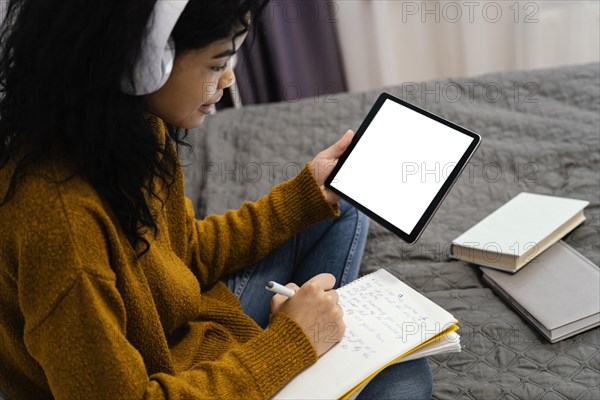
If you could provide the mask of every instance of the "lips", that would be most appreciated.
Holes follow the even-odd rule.
[[[215,109],[214,103],[210,104],[201,106],[199,109],[202,113],[206,114],[210,114],[214,113]]]
[[[217,99],[214,101],[209,102],[199,107],[199,110],[205,114],[212,114],[214,113],[216,108],[215,105],[221,99],[222,95],[221,93],[221,96]]]

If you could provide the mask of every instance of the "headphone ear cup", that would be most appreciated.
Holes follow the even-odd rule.
[[[167,81],[173,69],[175,57],[175,44],[173,38],[170,36],[160,57],[160,62],[151,62],[151,60],[147,60],[138,63],[135,68],[134,75],[134,87],[131,87],[126,80],[122,82],[122,88],[125,93],[136,95],[142,95],[151,93],[161,88]]]
[[[122,79],[121,88],[124,93],[135,95],[147,95],[160,89],[167,81],[174,67],[175,55],[175,43],[171,34],[177,21],[189,0],[156,0],[153,14],[148,23],[149,31],[142,46],[142,50],[139,58],[133,68],[133,83],[126,78]]]

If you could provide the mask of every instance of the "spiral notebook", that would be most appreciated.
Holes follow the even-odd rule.
[[[351,399],[379,372],[389,365],[402,361],[450,351],[460,351],[459,337],[456,333],[458,321],[448,312],[395,277],[384,269],[380,269],[338,289],[340,303],[344,311],[344,319],[346,330],[341,341],[335,345],[314,364],[302,371],[275,395],[274,399]],[[319,340],[328,340],[325,336]]]

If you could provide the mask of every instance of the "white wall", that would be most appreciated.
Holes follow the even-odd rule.
[[[360,91],[408,82],[416,82],[430,79],[473,76],[490,72],[537,68],[600,61],[600,2],[596,0],[552,1],[433,1],[373,0],[337,0],[336,22],[350,91]]]

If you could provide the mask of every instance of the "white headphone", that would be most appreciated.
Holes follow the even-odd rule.
[[[123,79],[121,86],[123,92],[132,95],[145,95],[157,91],[165,84],[171,73],[175,57],[175,44],[171,35],[177,21],[181,15],[189,0],[157,0],[148,23],[148,34],[144,41],[140,56],[134,68],[134,87],[127,79]]]

